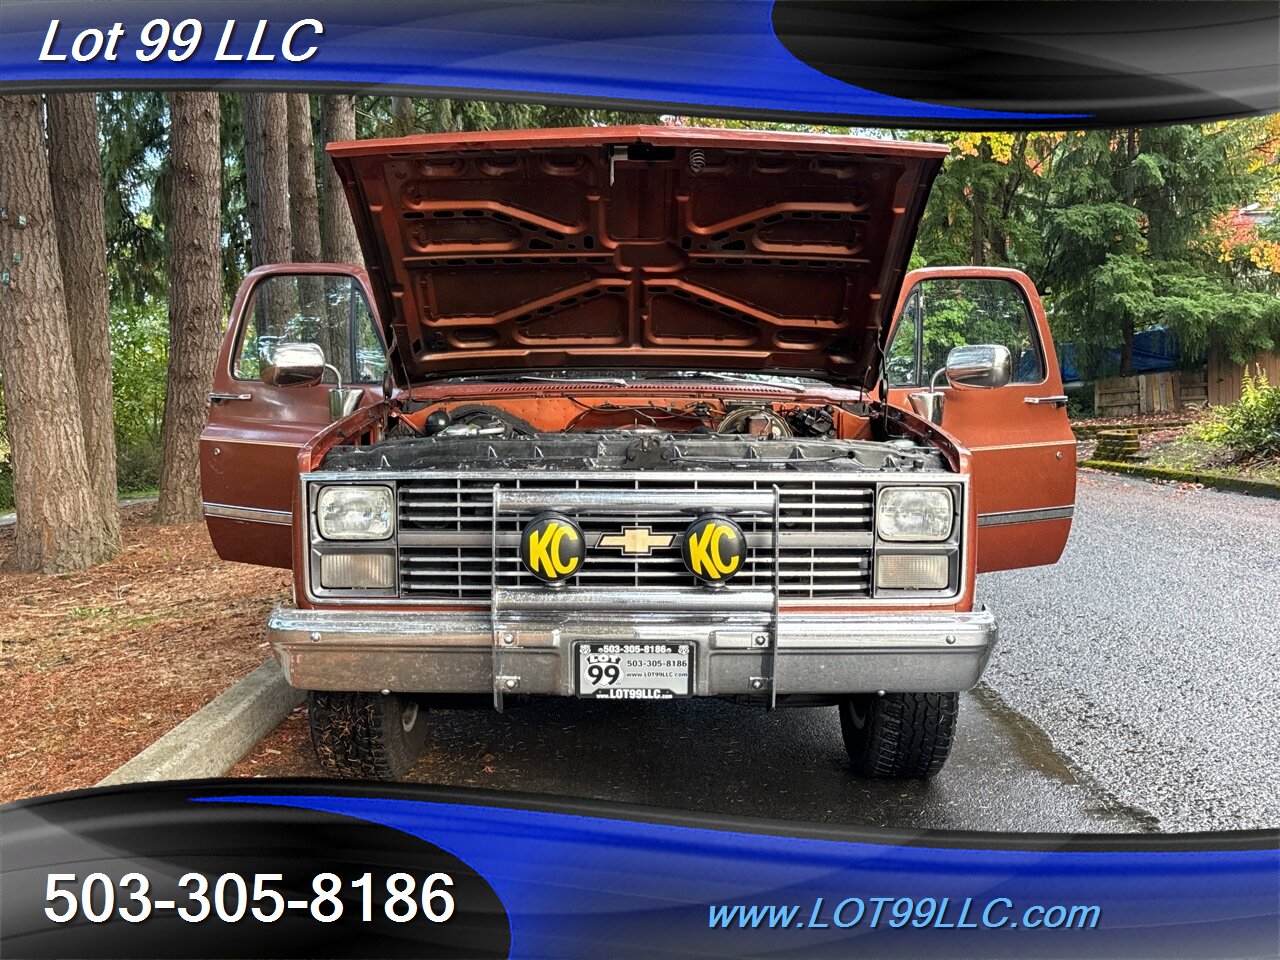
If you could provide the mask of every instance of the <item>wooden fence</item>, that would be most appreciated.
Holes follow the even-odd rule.
[[[1095,382],[1095,415],[1102,417],[1122,417],[1158,413],[1169,413],[1202,408],[1209,402],[1206,370],[1155,373],[1129,377],[1102,379]]]
[[[1235,364],[1218,345],[1209,348],[1205,368],[1195,371],[1177,371],[1099,380],[1095,382],[1095,414],[1100,417],[1121,417],[1160,413],[1168,413],[1234,403],[1241,396],[1241,383],[1245,374],[1256,375],[1260,368],[1272,384],[1280,384],[1280,353],[1262,352],[1247,365]]]
[[[1233,363],[1222,349],[1215,345],[1209,349],[1207,362],[1208,384],[1208,399],[1211,405],[1226,405],[1240,399],[1242,379],[1246,372],[1255,376],[1259,366],[1272,384],[1280,384],[1280,355],[1274,352],[1263,352],[1247,365]]]

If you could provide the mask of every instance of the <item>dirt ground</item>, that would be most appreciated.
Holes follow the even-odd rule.
[[[289,593],[288,571],[222,562],[214,551],[203,524],[161,527],[148,524],[149,504],[124,510],[124,549],[116,559],[89,570],[58,576],[15,573],[6,568],[13,548],[13,527],[0,528],[0,684],[7,693],[0,707],[0,802],[91,786],[226,689],[266,659],[265,622],[270,607]]]

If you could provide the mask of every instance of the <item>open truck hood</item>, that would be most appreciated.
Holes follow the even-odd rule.
[[[830,136],[656,126],[633,126],[433,135],[329,144],[328,150],[345,186],[391,351],[394,376],[403,385],[464,373],[577,368],[794,373],[865,389],[876,381],[886,334],[928,191],[947,151],[944,146]]]

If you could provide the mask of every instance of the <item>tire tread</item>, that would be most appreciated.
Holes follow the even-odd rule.
[[[849,704],[840,705],[841,725],[846,747],[855,771],[862,775],[878,778],[905,778],[928,779],[937,775],[945,763],[952,747],[958,714],[958,695],[954,693],[892,693],[872,697],[865,703],[867,720],[861,729],[854,725]]]
[[[412,731],[404,732],[399,719],[407,703],[399,696],[345,692],[313,691],[308,693],[308,716],[312,742],[319,765],[328,774],[348,779],[397,780],[414,764],[425,740],[425,724],[421,715]]]

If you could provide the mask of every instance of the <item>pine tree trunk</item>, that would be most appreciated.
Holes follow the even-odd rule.
[[[46,98],[50,173],[70,342],[76,373],[86,460],[97,509],[102,513],[105,535],[118,552],[120,539],[117,493],[108,282],[105,243],[105,207],[99,151],[99,125],[95,94],[90,93],[51,94]]]
[[[154,520],[162,524],[197,522],[203,517],[199,467],[199,437],[207,419],[208,399],[220,339],[221,315],[221,195],[220,184],[219,99],[216,93],[173,93],[171,99],[171,165],[173,170],[169,303],[170,349],[163,429],[164,457],[159,499]]]
[[[975,182],[970,184],[970,200],[972,212],[969,265],[978,266],[985,265],[986,255],[987,219],[989,215],[988,200],[985,190]],[[978,148],[978,159],[984,162],[990,162],[991,156],[989,144],[983,138]]]
[[[264,123],[263,94],[245,93],[240,95],[243,140],[245,181],[245,215],[249,225],[250,266],[257,266],[264,262],[266,238],[265,190]]]
[[[391,99],[392,127],[396,135],[408,135],[415,132],[415,112],[413,98],[392,96]]]
[[[1132,317],[1126,316],[1122,322],[1122,342],[1120,356],[1120,363],[1119,376],[1124,377],[1132,376],[1133,371],[1132,367],[1135,336],[1135,326]]]
[[[970,266],[983,266],[985,262],[985,227],[984,223],[985,207],[985,198],[975,189],[973,193],[970,248]]]
[[[1131,128],[1125,132],[1125,147],[1127,162],[1124,173],[1125,191],[1125,202],[1128,206],[1136,207],[1136,187],[1134,167],[1138,153],[1139,133],[1137,129]],[[1135,324],[1133,316],[1127,313],[1122,320],[1122,339],[1119,375],[1123,377],[1131,376],[1135,333]]]
[[[322,256],[325,261],[363,265],[363,260],[346,195],[333,164],[325,158],[323,182]],[[322,126],[325,143],[356,139],[355,110],[354,100],[351,96],[332,95],[322,97]]]
[[[288,125],[288,166],[291,227],[293,243],[293,261],[298,262],[317,262],[321,260],[320,224],[310,98],[309,94],[287,94]],[[323,278],[317,277],[300,277],[297,286],[299,305],[305,315],[320,317],[331,307],[325,302]],[[317,339],[328,361],[341,371],[348,368],[343,356],[345,338],[340,335],[341,325],[334,323],[321,326]]]
[[[282,93],[246,93],[241,96],[245,142],[246,210],[251,229],[250,246],[254,265],[288,262],[292,255],[289,209],[288,120],[287,96]]]
[[[3,374],[13,469],[17,525],[13,563],[17,569],[53,573],[75,570],[108,560],[119,551],[118,521],[102,509],[87,466],[75,362],[71,344],[40,98],[36,96],[0,96],[0,253],[10,277],[7,285],[0,285],[0,370]]]
[[[288,159],[290,210],[293,245],[293,259],[297,262],[319,262],[322,257],[314,143],[310,98],[308,94],[288,94]]]

